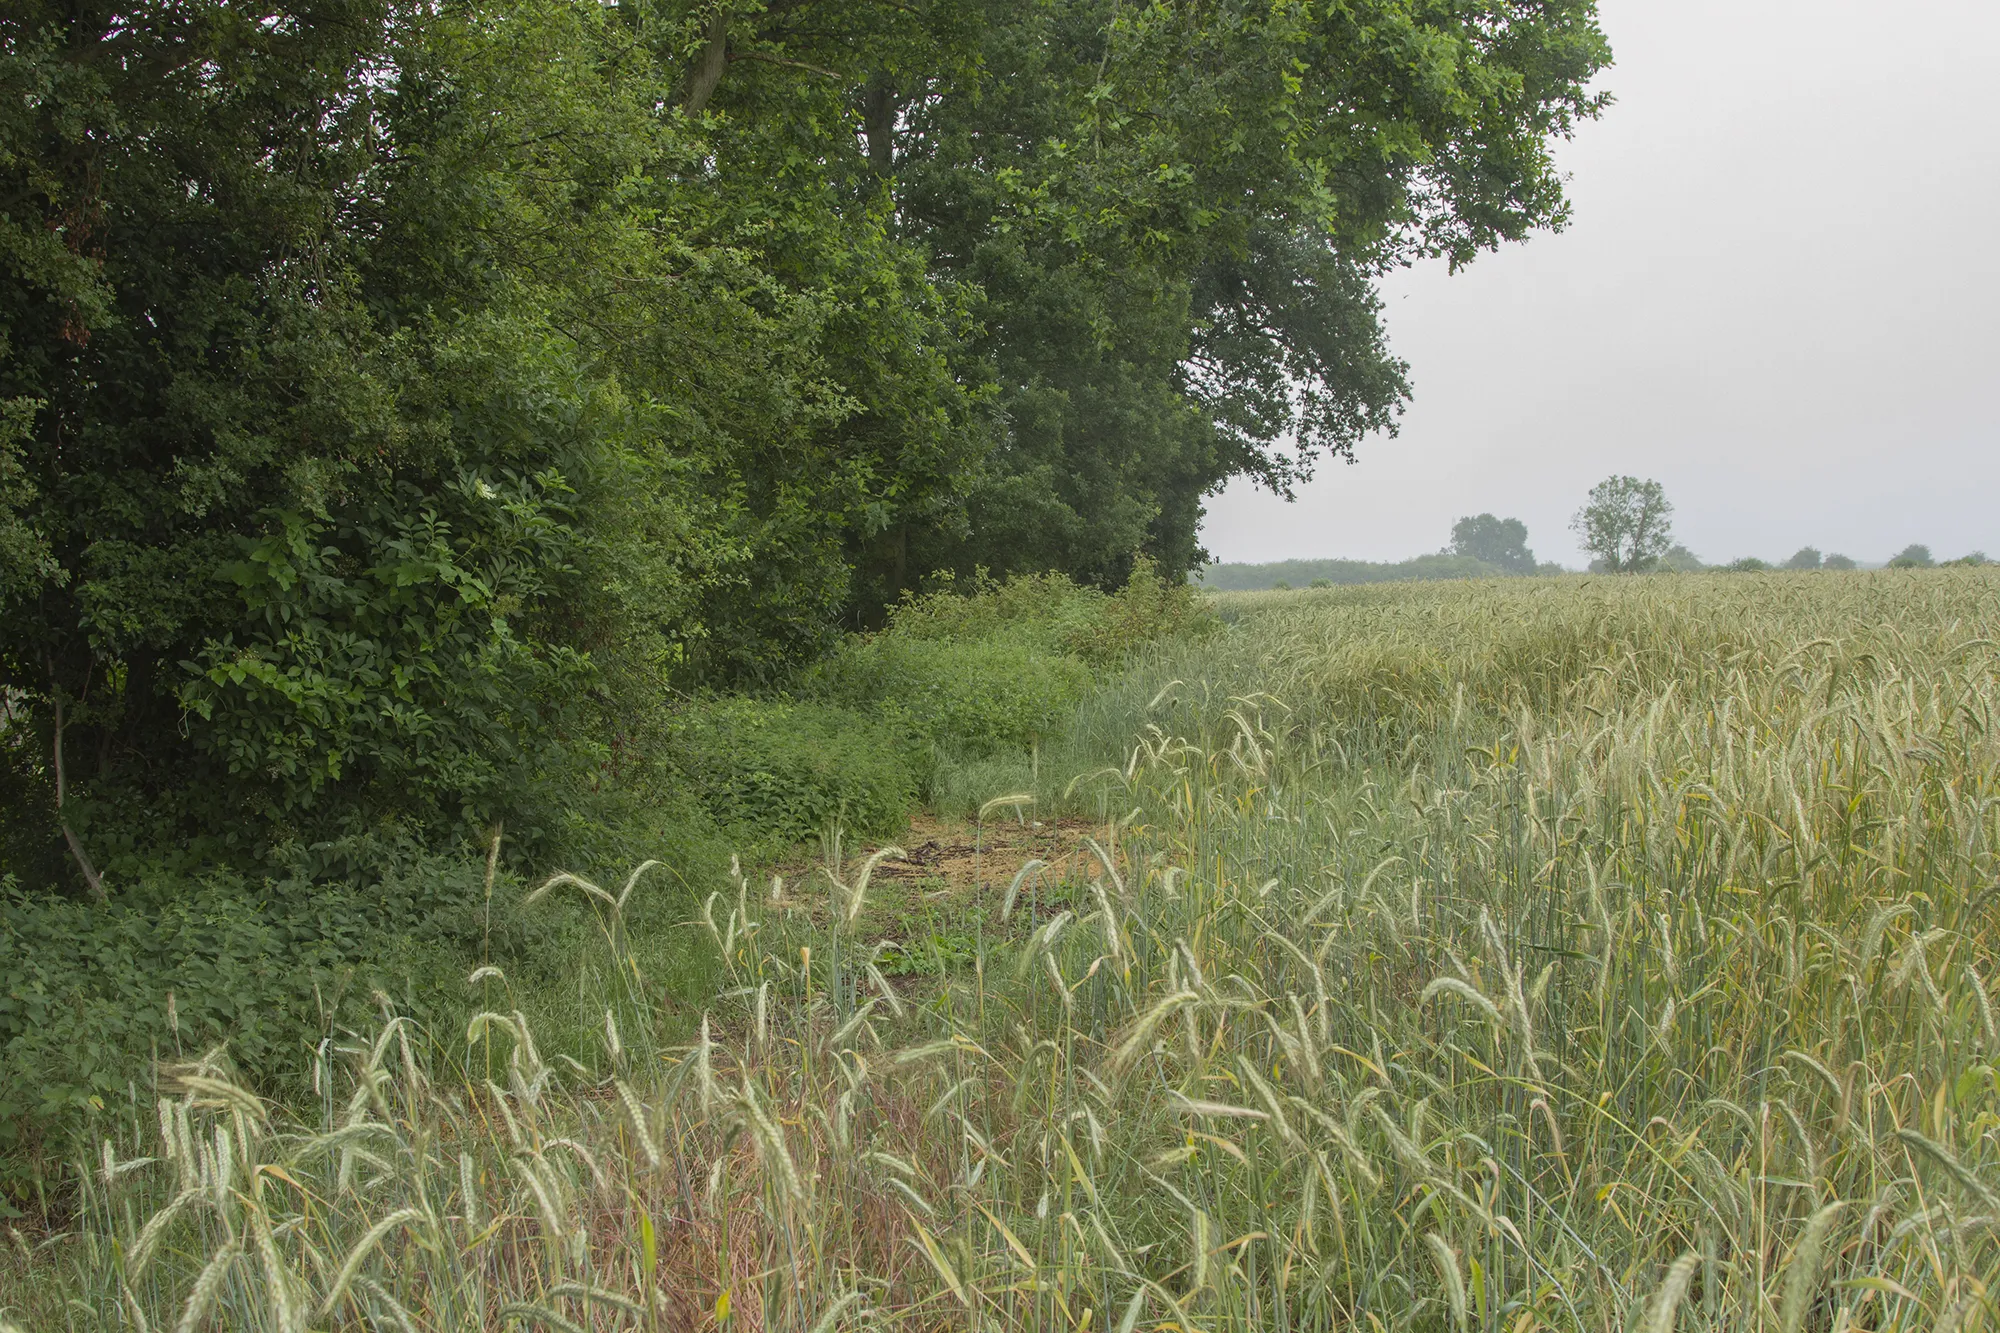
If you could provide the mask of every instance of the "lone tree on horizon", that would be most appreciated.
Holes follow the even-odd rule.
[[[1673,509],[1658,480],[1640,480],[1631,476],[1612,476],[1591,489],[1587,503],[1571,520],[1571,529],[1578,534],[1585,549],[1592,554],[1607,572],[1621,573],[1640,572],[1652,569],[1673,543],[1670,521]]]
[[[1477,559],[1510,573],[1535,574],[1537,566],[1534,555],[1526,545],[1527,529],[1521,520],[1513,518],[1501,519],[1489,512],[1462,518],[1453,526],[1449,550],[1453,554]]]

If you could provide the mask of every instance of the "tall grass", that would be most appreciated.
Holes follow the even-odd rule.
[[[27,1247],[11,1305],[35,1327],[247,1327],[851,1328],[1921,1330],[1982,1327],[2000,1277],[2000,1027],[1994,1009],[2000,579],[1954,571],[1784,578],[1529,581],[1225,599],[1228,633],[1145,662],[1083,709],[1064,756],[1031,771],[1045,807],[1068,800],[1105,818],[1096,873],[996,895],[976,919],[977,961],[921,992],[896,989],[858,928],[874,864],[833,861],[809,883],[729,883],[695,914],[726,978],[693,1044],[654,1051],[643,970],[608,1017],[597,1062],[547,1063],[523,1020],[502,1008],[451,1034],[396,1019],[324,1052],[318,1116],[284,1119],[237,1087],[219,1058],[168,1073],[146,1140],[107,1145],[68,1229]],[[606,949],[623,950],[618,891],[558,884],[604,913]]]

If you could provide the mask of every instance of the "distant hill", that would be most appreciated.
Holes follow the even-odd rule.
[[[1471,557],[1440,553],[1425,555],[1394,564],[1349,560],[1299,560],[1260,564],[1218,564],[1207,567],[1197,578],[1201,587],[1219,591],[1268,590],[1281,585],[1302,589],[1322,580],[1338,586],[1401,581],[1484,578],[1507,576],[1500,568]]]

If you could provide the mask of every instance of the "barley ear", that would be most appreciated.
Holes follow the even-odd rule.
[[[1436,1231],[1425,1234],[1425,1241],[1443,1283],[1454,1326],[1463,1330],[1467,1322],[1467,1295],[1456,1252]]]
[[[241,1240],[231,1240],[223,1245],[210,1259],[197,1278],[176,1328],[176,1333],[192,1333],[201,1325],[231,1269],[242,1253]]]
[[[414,1208],[403,1208],[381,1219],[366,1232],[349,1253],[321,1305],[318,1316],[322,1320],[328,1319],[339,1305],[369,1254],[392,1230],[418,1220],[424,1216],[421,1210]]]
[[[1699,1255],[1691,1251],[1680,1256],[1669,1269],[1649,1308],[1643,1328],[1644,1333],[1673,1333],[1678,1309],[1685,1297],[1700,1259]]]
[[[1784,1333],[1800,1333],[1811,1300],[1818,1286],[1818,1274],[1826,1239],[1834,1221],[1846,1205],[1837,1199],[1815,1212],[1810,1219],[1788,1269],[1781,1309],[1781,1328]]]

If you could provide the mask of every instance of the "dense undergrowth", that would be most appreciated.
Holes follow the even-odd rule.
[[[1101,819],[1092,871],[1019,877],[933,906],[972,947],[920,984],[886,978],[868,903],[887,891],[878,857],[840,857],[798,882],[725,881],[694,916],[717,972],[713,998],[687,1037],[657,1002],[631,919],[662,885],[560,881],[533,905],[590,904],[608,977],[594,1051],[557,1057],[491,973],[462,984],[489,1009],[463,1026],[415,1023],[397,1008],[319,1053],[317,1109],[282,1111],[251,1095],[219,1057],[167,1072],[156,1115],[133,1115],[94,1156],[75,1214],[27,1248],[14,1312],[40,1326],[402,1327],[1347,1329],[1954,1330],[1990,1325],[2000,1266],[2000,1030],[1992,996],[2000,766],[1994,711],[2000,581],[1976,570],[1747,579],[1578,579],[1220,598],[1224,632],[1141,651],[1081,704],[1064,739],[1003,773],[993,818],[1070,813]]]
[[[525,909],[523,900],[544,869],[503,854],[490,867],[481,848],[455,857],[380,840],[299,849],[288,871],[259,877],[185,855],[130,858],[107,905],[33,891],[12,877],[0,882],[0,1217],[42,1211],[63,1194],[73,1142],[152,1102],[151,1067],[227,1044],[234,1067],[262,1094],[296,1102],[328,1043],[366,1023],[386,1004],[442,1030],[461,1026],[477,1008],[458,983],[474,966],[497,965],[511,978],[549,1056],[587,1057],[598,1041],[604,987],[596,927],[582,904],[563,898]],[[659,750],[605,769],[584,821],[555,838],[583,873],[603,877],[647,858],[664,864],[632,911],[628,945],[653,981],[648,1003],[689,1022],[711,988],[714,966],[704,947],[676,927],[737,856],[754,865],[836,828],[852,838],[894,838],[924,794],[967,755],[1003,759],[1062,729],[1089,682],[1150,641],[1206,624],[1190,590],[1165,584],[1144,563],[1122,591],[1108,595],[1054,575],[945,590],[905,602],[882,633],[856,639],[788,694],[679,699],[658,735]],[[1022,690],[1024,663],[1038,688]]]

